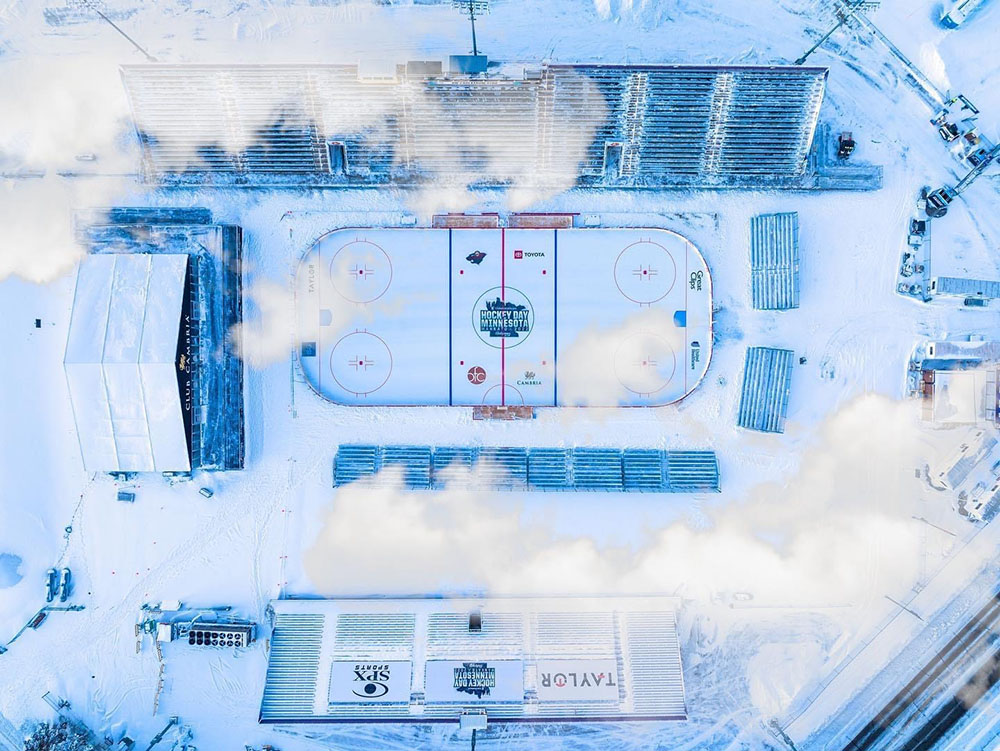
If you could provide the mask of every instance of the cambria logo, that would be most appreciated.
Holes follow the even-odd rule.
[[[534,371],[526,370],[523,375],[523,379],[519,379],[515,382],[520,386],[536,386],[541,385],[542,382],[536,378],[536,374]]]

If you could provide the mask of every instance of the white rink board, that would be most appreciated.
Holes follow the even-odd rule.
[[[301,263],[297,288],[301,361],[310,384],[323,396],[337,403],[356,405],[652,406],[673,403],[690,393],[704,375],[711,355],[711,280],[706,263],[694,244],[668,229],[341,229],[320,237]]]

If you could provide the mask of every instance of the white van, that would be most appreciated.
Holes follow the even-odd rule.
[[[948,28],[956,28],[962,24],[974,11],[986,2],[986,0],[945,0],[941,18],[941,24]]]

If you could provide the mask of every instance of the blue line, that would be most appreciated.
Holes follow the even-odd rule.
[[[453,311],[452,296],[453,273],[452,256],[452,229],[449,228],[448,233],[449,252],[448,256],[449,304],[448,329],[449,348],[448,367],[449,399],[449,406],[453,406],[453,356],[452,347],[453,343],[452,320]]]
[[[558,386],[557,375],[558,353],[558,317],[557,276],[558,254],[558,230],[554,228],[553,233],[554,248],[553,261],[553,337],[554,341],[553,358],[553,406],[558,406]]]

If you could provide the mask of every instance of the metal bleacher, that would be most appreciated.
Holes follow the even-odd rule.
[[[795,212],[755,216],[751,218],[751,283],[753,308],[760,310],[785,310],[798,308],[800,291],[799,277],[798,216]]]
[[[668,451],[666,455],[666,483],[677,492],[694,492],[717,491],[719,471],[717,457],[714,451]]]
[[[653,449],[626,449],[622,455],[622,469],[623,485],[625,490],[643,492],[656,492],[664,486],[664,452]],[[667,456],[676,452],[666,452]]]
[[[339,447],[334,462],[334,487],[340,487],[360,480],[373,487],[399,486],[414,490],[462,486],[475,489],[509,491],[575,491],[671,493],[716,492],[720,491],[720,476],[716,453],[708,451],[581,447],[569,448],[385,446],[344,444]]]
[[[430,447],[422,446],[387,446],[382,449],[382,469],[398,468],[402,473],[402,478],[407,487],[418,488],[429,488],[431,484],[431,452]]]
[[[604,448],[578,448],[573,450],[573,468],[574,490],[623,491],[622,450]]]
[[[528,453],[528,483],[530,488],[540,490],[566,490],[572,487],[571,463],[570,450],[563,448],[533,448]]]
[[[789,350],[763,347],[752,347],[747,350],[738,416],[738,426],[763,432],[784,433],[790,389],[790,382],[794,353]]]
[[[379,447],[367,445],[343,445],[339,447],[334,467],[334,485],[339,486],[351,483],[364,478],[376,475],[380,467],[380,451]]]
[[[474,468],[476,484],[482,487],[508,490],[527,489],[527,450],[521,447],[485,447],[479,449],[477,462]]]

